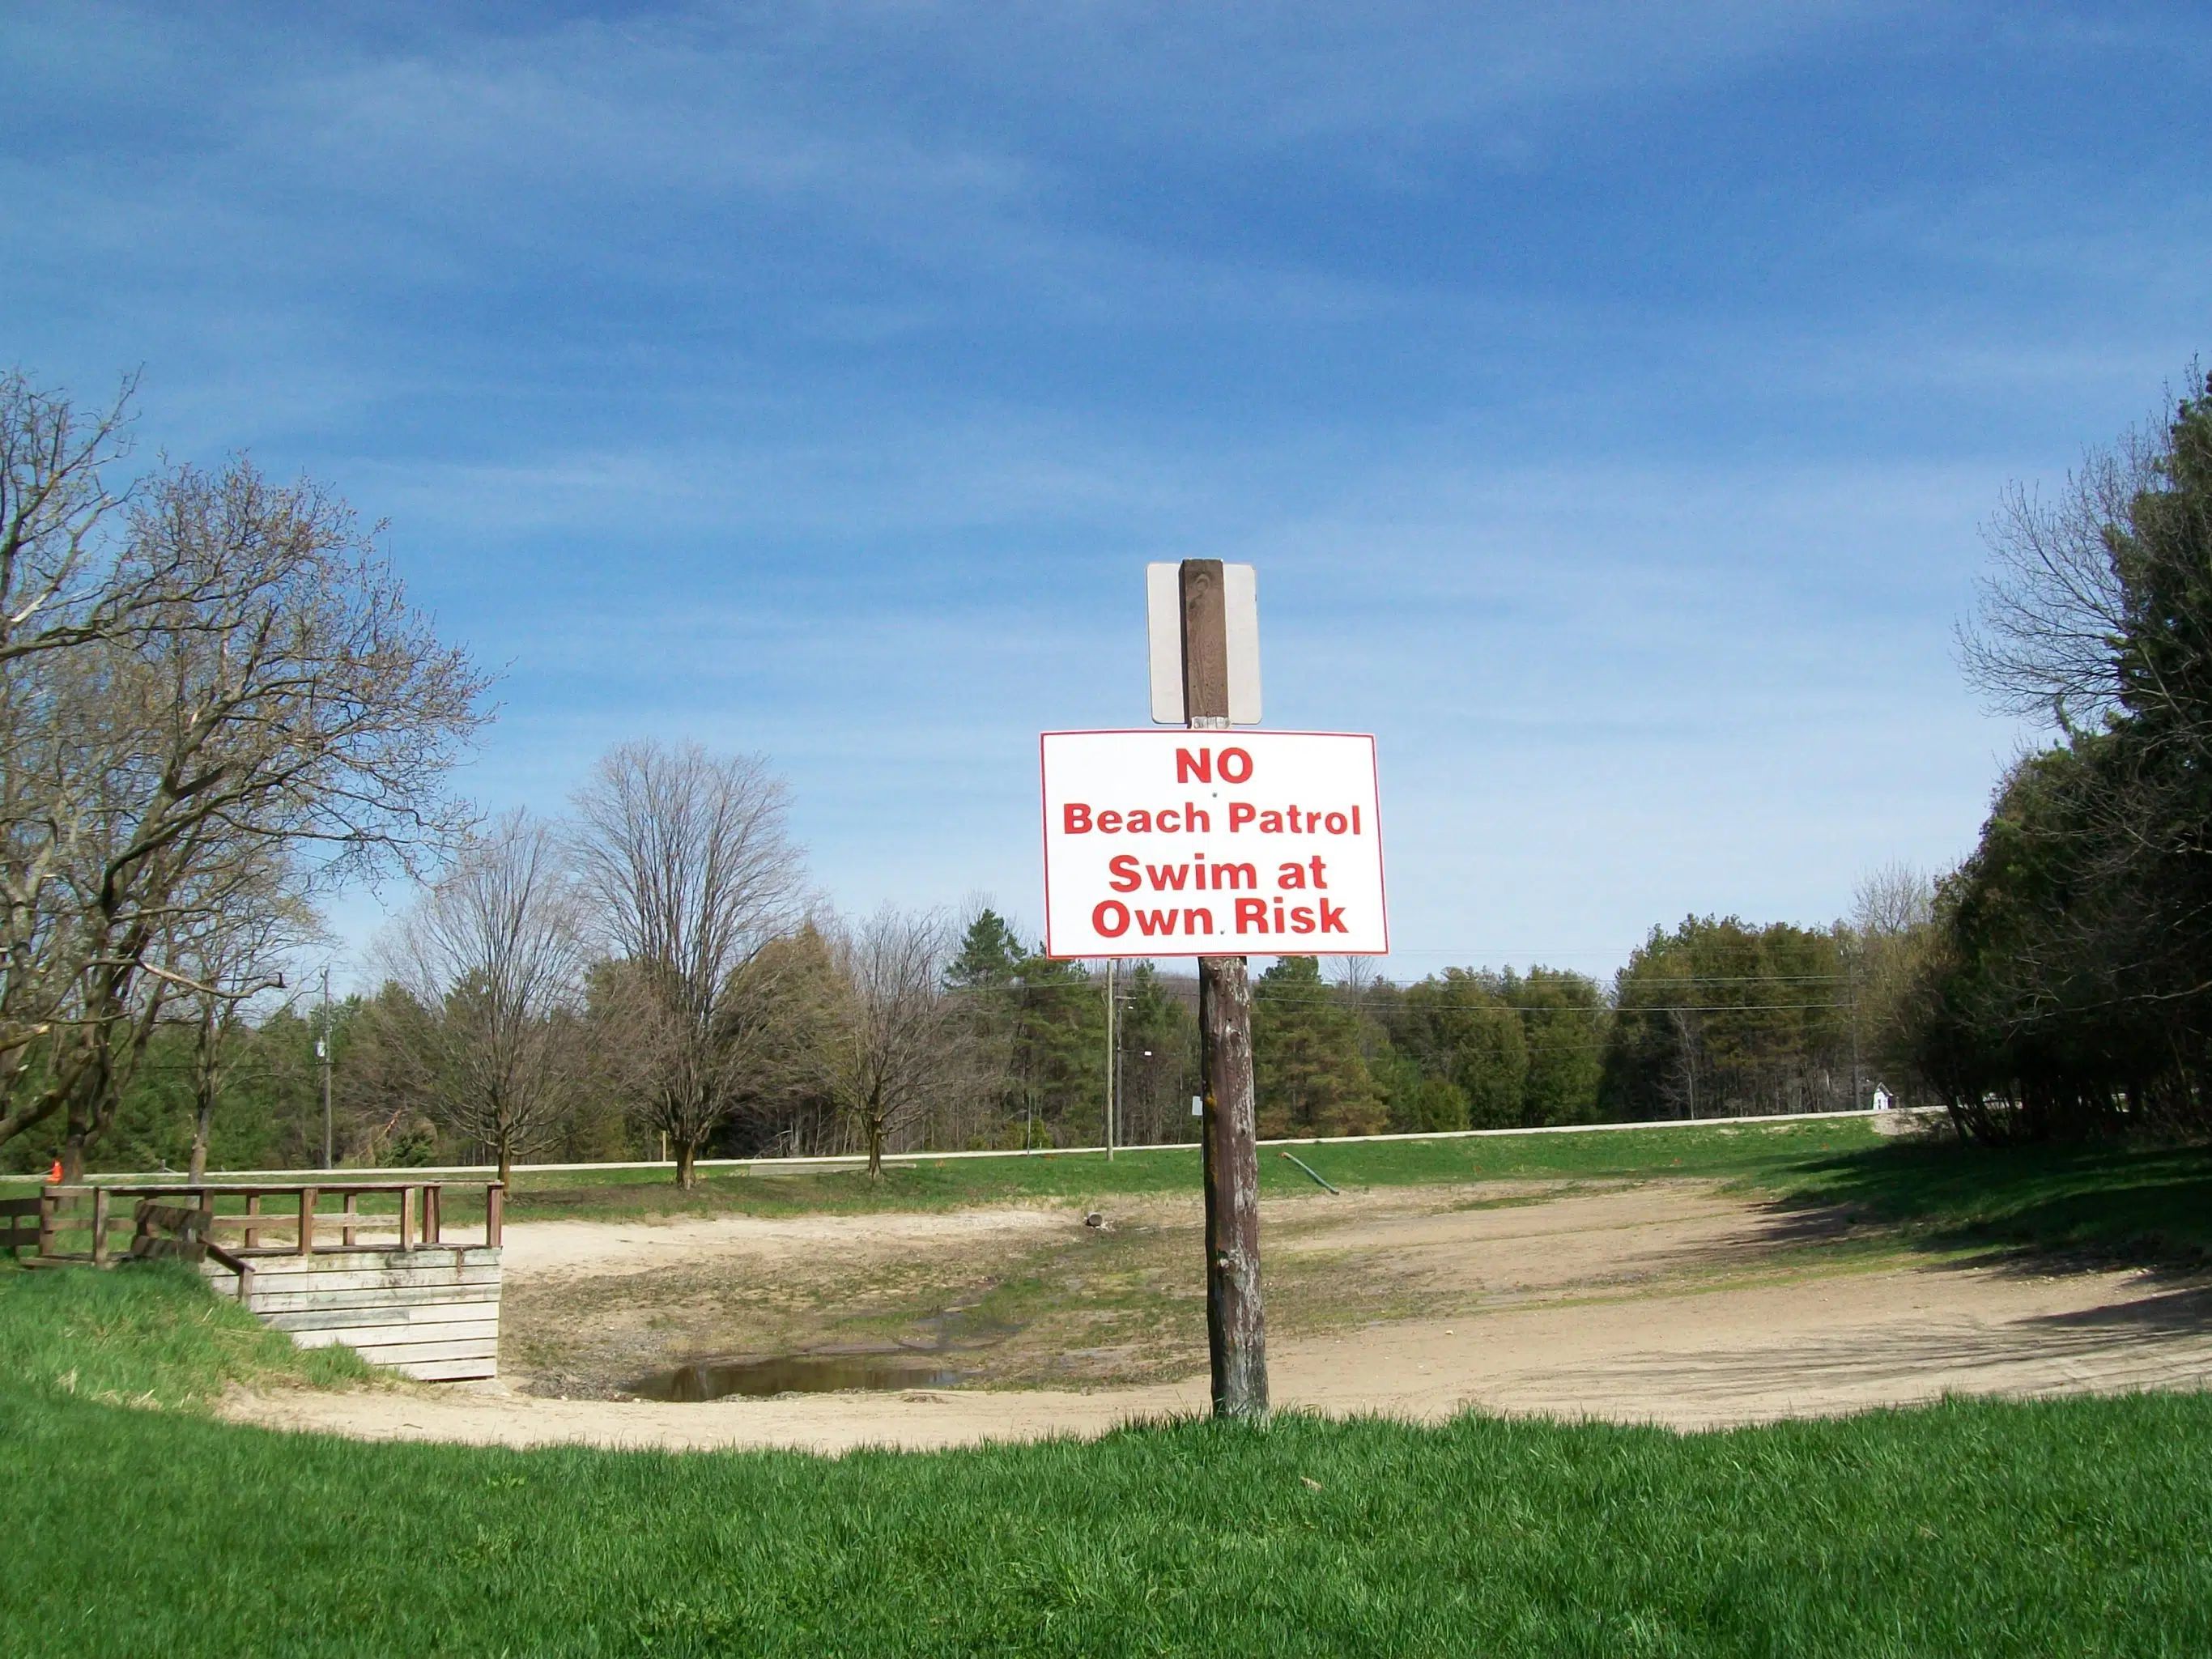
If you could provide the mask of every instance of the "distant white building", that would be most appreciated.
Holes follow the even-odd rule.
[[[1893,1109],[1893,1098],[1887,1089],[1880,1083],[1875,1084],[1872,1097],[1872,1110],[1883,1112]]]

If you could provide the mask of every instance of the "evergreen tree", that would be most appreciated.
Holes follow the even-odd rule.
[[[1388,1121],[1383,1097],[1363,1057],[1360,1017],[1321,980],[1316,957],[1289,956],[1260,975],[1253,994],[1253,1045],[1260,1133],[1263,1137],[1328,1136],[1378,1133]]]
[[[1603,1097],[1607,1110],[1623,1118],[1706,1117],[1848,1109],[1852,1098],[1849,979],[1841,932],[1814,932],[1781,923],[1754,929],[1736,918],[1688,917],[1670,933],[1656,928],[1616,977],[1613,1018],[1604,1060]]]
[[[1005,920],[988,907],[979,912],[964,933],[959,947],[945,973],[946,988],[957,991],[979,988],[1000,988],[1012,985],[1028,954]]]
[[[1399,1041],[1420,1064],[1426,1078],[1449,1083],[1465,1103],[1466,1127],[1482,1128],[1513,1127],[1521,1123],[1528,1070],[1528,1048],[1519,1015],[1506,1003],[1497,975],[1454,968],[1406,988]],[[1452,1096],[1431,1087],[1422,1097],[1424,1116],[1450,1113]]]
[[[1500,999],[1520,1015],[1527,1057],[1519,1121],[1528,1126],[1586,1122],[1596,1120],[1608,1012],[1596,982],[1583,975],[1535,965],[1522,977],[1508,969],[1498,981]]]

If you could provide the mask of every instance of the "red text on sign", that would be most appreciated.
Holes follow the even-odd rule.
[[[1235,930],[1237,933],[1279,934],[1347,933],[1344,908],[1322,899],[1316,907],[1287,904],[1279,898],[1272,902],[1272,928],[1270,925],[1270,902],[1261,898],[1239,898],[1235,904]]]

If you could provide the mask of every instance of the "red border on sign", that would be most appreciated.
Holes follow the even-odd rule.
[[[1386,860],[1380,805],[1379,761],[1373,733],[1246,728],[1258,735],[1364,738],[1369,745],[1371,782],[1374,789],[1378,893],[1382,900],[1383,945],[1380,951],[1314,952],[1173,953],[1101,951],[1062,954],[1054,948],[1048,844],[1049,836],[1044,772],[1044,744],[1054,736],[1115,735],[1188,736],[1189,732],[1155,726],[1138,728],[1078,728],[1039,733],[1039,834],[1045,917],[1045,957],[1054,960],[1198,960],[1201,955],[1277,955],[1384,956],[1390,953]]]

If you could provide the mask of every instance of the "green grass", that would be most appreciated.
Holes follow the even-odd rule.
[[[1124,1148],[1110,1163],[1100,1152],[984,1158],[901,1156],[890,1160],[881,1180],[872,1182],[861,1168],[781,1168],[773,1160],[702,1170],[700,1186],[678,1189],[665,1168],[518,1173],[507,1203],[510,1218],[622,1218],[659,1214],[845,1212],[927,1209],[1039,1200],[1076,1203],[1199,1190],[1200,1163],[1197,1147]],[[1300,1143],[1291,1150],[1339,1186],[1391,1186],[1504,1178],[1630,1178],[1656,1176],[1753,1176],[1797,1167],[1813,1158],[1875,1146],[1881,1140],[1865,1120],[1843,1119],[1801,1123],[1616,1130],[1589,1133],[1490,1136],[1442,1139]],[[1319,1190],[1274,1148],[1261,1148],[1260,1175],[1263,1195],[1297,1194]],[[482,1201],[458,1182],[445,1212],[449,1228],[481,1224]],[[363,1199],[366,1212],[388,1214],[390,1200]],[[242,1211],[242,1200],[223,1202],[225,1212]],[[332,1224],[327,1200],[320,1224]]]
[[[1263,1431],[1186,1422],[1104,1439],[927,1455],[653,1454],[361,1444],[227,1426],[185,1412],[127,1411],[16,1376],[0,1384],[0,1435],[14,1468],[9,1548],[0,1555],[0,1650],[11,1653],[696,1655],[738,1653],[1846,1655],[2182,1654],[2212,1651],[2212,1399],[2191,1395],[2016,1406],[1978,1403],[1706,1435],[1464,1419],[1438,1429],[1285,1418]],[[175,1389],[190,1356],[161,1346],[134,1372],[127,1355],[102,1362],[118,1390]],[[75,1296],[103,1320],[118,1304],[87,1272],[48,1274],[44,1316]],[[150,1274],[122,1295],[137,1319],[149,1294],[191,1326],[198,1287]],[[21,1285],[0,1274],[0,1330],[20,1331]],[[113,1346],[112,1324],[77,1362]]]
[[[0,1437],[13,1475],[0,1568],[0,1653],[699,1655],[735,1653],[1837,1655],[2201,1654],[2212,1638],[2212,1395],[2192,1395],[2024,1404],[1976,1402],[1711,1434],[1465,1419],[1438,1428],[1287,1417],[1262,1430],[1186,1422],[1073,1442],[926,1455],[669,1454],[356,1443],[222,1425],[203,1410],[227,1381],[316,1382],[347,1361],[300,1354],[174,1267],[0,1273]],[[1968,1185],[1937,1148],[1824,1149],[1808,1135],[1784,1158],[1747,1154],[1717,1138],[1675,1143],[1682,1172],[1768,1180],[1890,1211],[1911,1225],[2079,1230],[2091,1199],[2202,1181],[2205,1164],[2176,1153],[1990,1164],[1996,1184]],[[1325,1150],[1358,1167],[1402,1174],[1408,1163],[1353,1146]],[[1622,1173],[1600,1161],[1558,1175]]]
[[[329,1386],[364,1379],[370,1369],[349,1348],[299,1351],[287,1336],[268,1329],[232,1302],[214,1297],[191,1268],[172,1264],[131,1264],[106,1273],[87,1269],[29,1272],[0,1261],[0,1385],[14,1395],[69,1396],[113,1404],[173,1407],[205,1405],[229,1382]]]
[[[1981,1148],[1938,1142],[1893,1144],[1804,1164],[1775,1185],[1798,1206],[1852,1206],[1907,1238],[1939,1249],[1997,1247],[2197,1266],[2212,1258],[2212,1148],[2132,1146]]]
[[[1295,1152],[1328,1179],[1345,1189],[1495,1180],[1713,1178],[1801,1208],[1844,1206],[1933,1248],[2014,1246],[2191,1264],[2212,1257],[2212,1148],[2075,1147],[1973,1148],[1947,1141],[1885,1139],[1866,1118],[1437,1139],[1299,1144]],[[519,1174],[507,1210],[514,1219],[884,1212],[1030,1202],[1097,1206],[1122,1198],[1197,1192],[1200,1176],[1196,1148],[1128,1148],[1110,1163],[1099,1154],[948,1159],[924,1155],[894,1159],[877,1182],[858,1169],[780,1168],[773,1162],[705,1171],[699,1187],[679,1190],[662,1169]],[[1263,1196],[1304,1194],[1318,1190],[1292,1164],[1263,1147],[1259,1168]],[[482,1224],[482,1197],[461,1187],[448,1196],[445,1224],[453,1238]],[[363,1210],[385,1213],[393,1204],[371,1197]]]
[[[1121,1198],[1198,1192],[1200,1158],[1194,1146],[1126,1149],[1109,1163],[1102,1154],[945,1159],[921,1155],[895,1159],[876,1182],[859,1169],[780,1170],[769,1161],[739,1170],[711,1170],[690,1192],[678,1189],[665,1173],[650,1170],[519,1174],[507,1210],[510,1217],[586,1218],[737,1212],[770,1214],[937,1209],[1029,1201],[1094,1204]],[[1352,1188],[1506,1179],[1639,1178],[1674,1176],[1767,1180],[1812,1168],[1818,1161],[1882,1144],[1863,1120],[1833,1120],[1805,1123],[1415,1140],[1302,1143],[1291,1150],[1331,1182]],[[1320,1190],[1274,1148],[1260,1149],[1260,1187],[1264,1196],[1301,1194]]]

